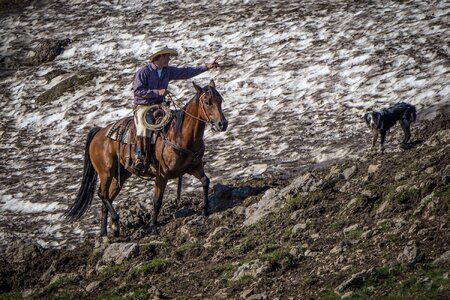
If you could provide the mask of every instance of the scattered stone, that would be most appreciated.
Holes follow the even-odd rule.
[[[239,267],[235,272],[231,280],[233,281],[237,281],[244,277],[245,276],[249,276],[256,277],[260,274],[267,272],[270,268],[270,267],[267,262],[262,262],[262,261],[258,259],[251,262],[247,263],[246,263]]]
[[[307,224],[305,223],[299,223],[295,225],[294,225],[291,231],[293,233],[291,234],[296,234],[300,232],[301,231],[305,230],[307,228]]]
[[[253,295],[247,298],[246,300],[265,300],[267,299],[267,295],[263,294],[257,294]]]
[[[414,244],[412,245],[408,245],[404,248],[403,252],[398,255],[397,260],[400,264],[405,265],[411,266],[416,264],[424,259],[424,253],[417,247],[418,246]]]
[[[378,165],[370,165],[368,168],[368,172],[369,174],[373,174],[377,172],[378,172],[379,168],[380,170],[381,164],[376,164]]]
[[[36,64],[52,61],[59,55],[63,52],[65,47],[71,43],[70,39],[57,40],[53,39],[45,39],[38,44],[34,51],[36,55],[31,60]]]
[[[101,281],[94,281],[92,282],[86,286],[85,290],[89,293],[94,291],[98,289],[100,287]]]
[[[71,92],[75,92],[78,88],[92,82],[95,77],[99,76],[99,72],[90,70],[85,70],[80,72],[62,81],[55,85],[45,92],[40,95],[36,98],[36,104],[43,105],[52,102],[60,97],[65,93]]]
[[[351,166],[353,167],[348,168],[343,171],[343,175],[345,179],[346,180],[347,180],[354,175],[354,174],[357,169],[357,167],[355,166]]]
[[[346,234],[352,231],[354,231],[360,228],[361,227],[360,224],[355,224],[353,225],[352,225],[348,227],[343,230],[343,233]]]
[[[446,252],[442,254],[439,258],[435,259],[433,262],[434,265],[445,265],[449,263],[450,261],[450,250],[447,250]]]
[[[325,176],[325,180],[331,180],[337,178],[337,179],[341,178],[341,171],[339,167],[335,165],[331,168],[329,173]]]
[[[434,173],[434,168],[433,167],[429,167],[427,168],[426,168],[424,172],[430,175]]]
[[[375,272],[374,268],[370,268],[369,270],[365,270],[358,273],[352,275],[349,279],[345,281],[336,288],[335,290],[337,293],[341,293],[349,289],[358,287],[362,285],[371,276],[375,273]]]
[[[218,227],[207,237],[206,241],[209,242],[214,241],[212,240],[217,240],[223,237],[229,230],[229,228],[225,226],[220,226],[222,227]]]
[[[399,172],[395,175],[394,179],[395,181],[399,181],[405,178],[406,178],[406,172],[402,171],[400,172]]]
[[[390,202],[389,200],[385,200],[378,208],[376,211],[377,216],[378,215],[383,213],[388,206],[389,206]]]
[[[122,264],[124,260],[133,258],[139,255],[140,249],[139,245],[135,243],[113,243],[106,248],[103,255],[102,260],[103,263],[113,263],[117,265]]]

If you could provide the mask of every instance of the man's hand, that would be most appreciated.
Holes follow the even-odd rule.
[[[217,58],[211,63],[206,64],[207,69],[209,70],[214,68],[219,67],[219,65],[217,61]]]
[[[163,96],[167,95],[168,91],[167,89],[158,89],[158,94],[159,96]]]

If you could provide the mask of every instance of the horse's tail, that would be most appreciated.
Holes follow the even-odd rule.
[[[97,173],[94,168],[91,161],[89,152],[89,148],[92,141],[97,132],[102,128],[96,127],[89,131],[86,141],[85,148],[84,168],[83,173],[82,182],[75,201],[65,214],[66,217],[70,219],[77,219],[81,218],[86,211],[90,206],[93,199],[97,181]]]

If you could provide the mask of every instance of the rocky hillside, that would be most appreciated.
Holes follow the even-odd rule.
[[[357,159],[334,162],[325,166],[313,166],[309,169],[275,180],[236,182],[231,186],[215,186],[211,195],[215,211],[209,218],[199,217],[196,206],[201,199],[184,197],[181,210],[166,205],[161,221],[161,236],[149,237],[141,234],[138,224],[129,221],[131,212],[146,222],[146,214],[140,214],[136,208],[121,208],[122,224],[126,227],[120,238],[91,238],[74,250],[43,249],[36,245],[17,242],[6,248],[0,259],[2,299],[255,299],[450,299],[450,236],[449,231],[450,169],[450,117],[439,117],[432,122],[420,122],[414,129],[415,140],[409,149],[400,149],[383,154],[368,152]],[[400,130],[393,130],[391,144]]]

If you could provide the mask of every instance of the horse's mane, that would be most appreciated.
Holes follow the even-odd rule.
[[[199,98],[199,93],[195,93],[197,94],[183,107],[183,109],[176,110],[174,113],[175,120],[176,120],[175,128],[176,134],[179,136],[181,134],[185,115],[184,111],[186,111],[188,105],[193,101],[194,101],[198,102],[200,97]]]

